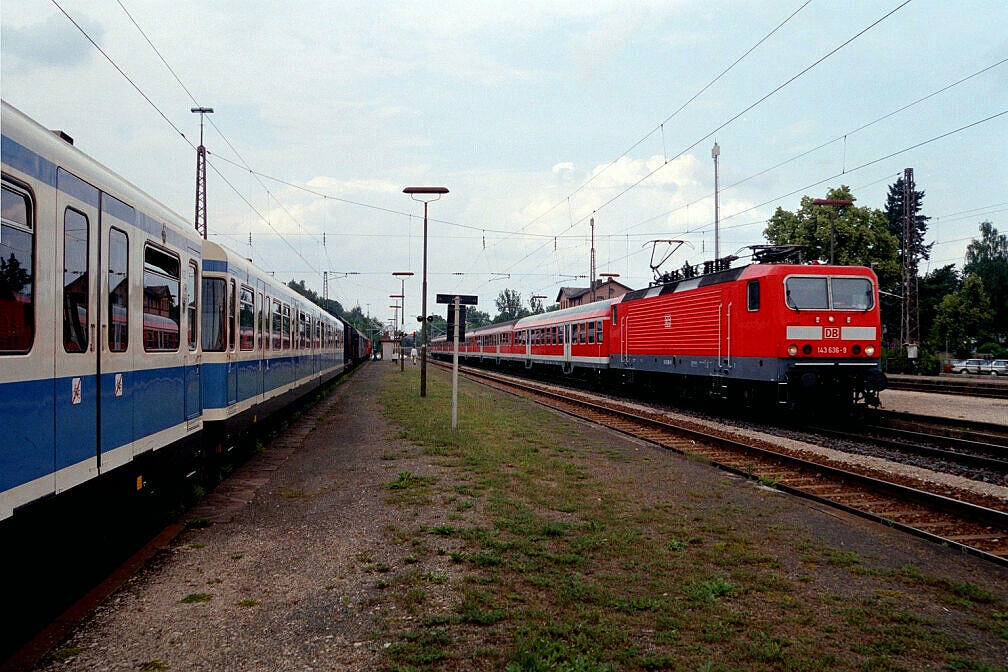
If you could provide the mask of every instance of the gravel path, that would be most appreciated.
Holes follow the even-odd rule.
[[[460,570],[449,558],[454,539],[437,540],[438,549],[418,553],[396,535],[399,530],[447,523],[447,512],[434,505],[419,508],[389,504],[387,485],[403,472],[439,477],[439,486],[447,486],[452,474],[439,467],[418,448],[397,440],[382,416],[376,399],[386,367],[370,363],[303,417],[280,439],[234,474],[240,485],[218,494],[227,500],[218,521],[206,528],[188,530],[88,618],[61,647],[59,657],[39,665],[38,670],[264,670],[370,670],[382,668],[381,622],[411,617],[380,597],[381,581],[406,567],[449,577],[440,588],[428,585],[429,599],[449,613],[460,598],[450,590]],[[910,562],[924,571],[937,566],[942,574],[983,586],[1001,596],[1008,594],[1008,576],[1002,569],[823,507],[755,487],[732,488],[739,511],[751,511],[754,530],[763,528],[768,509],[779,522],[812,532],[826,543],[860,554],[866,563],[897,567]],[[596,477],[627,483],[627,497],[664,500],[713,492],[730,476],[656,448],[580,422],[573,423],[587,445],[605,444],[607,450],[586,454],[580,459]],[[841,573],[828,585],[809,584],[808,590],[851,591],[849,575]],[[673,470],[687,492],[667,491],[668,476]],[[931,617],[938,621],[946,617],[937,604]],[[467,519],[481,516],[478,507],[467,512]],[[711,508],[726,504],[712,497]]]

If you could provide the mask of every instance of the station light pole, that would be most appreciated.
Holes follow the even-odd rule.
[[[405,187],[402,192],[410,195],[413,200],[424,202],[423,249],[422,295],[421,332],[421,362],[420,397],[426,397],[427,334],[427,253],[428,203],[438,200],[443,195],[450,192],[446,187]]]
[[[398,299],[400,305],[396,308],[401,308],[401,312],[397,310],[396,319],[400,326],[398,336],[400,357],[401,367],[401,371],[404,371],[403,356],[403,342],[404,332],[402,328],[402,322],[404,319],[405,310],[404,301],[404,295],[390,295],[390,298]]]
[[[404,336],[405,300],[404,282],[406,278],[414,275],[414,273],[409,271],[401,271],[392,273],[394,277],[398,277],[401,281],[401,288],[400,301],[402,305],[402,312],[400,316],[400,328]],[[400,352],[402,352],[402,335],[400,338]],[[404,363],[401,363],[401,371],[404,371]]]
[[[823,205],[840,207],[853,205],[854,201],[845,199],[813,199],[812,204],[821,206]],[[830,217],[830,265],[834,265],[834,231],[835,225],[834,218]]]

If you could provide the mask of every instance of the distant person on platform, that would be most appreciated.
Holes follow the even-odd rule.
[[[417,360],[418,354],[417,348],[414,346],[411,350],[410,357],[411,355],[412,362],[415,366]]]

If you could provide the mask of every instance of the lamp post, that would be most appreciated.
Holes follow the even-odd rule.
[[[404,335],[405,302],[404,282],[406,278],[414,275],[414,272],[404,271],[393,272],[393,277],[398,277],[401,281],[401,292],[400,297],[403,308],[400,317],[400,328]],[[402,335],[400,338],[400,352],[402,352]],[[401,371],[404,371],[404,364],[401,360]]]
[[[619,277],[621,275],[618,273],[599,273],[600,277],[606,277],[606,282],[609,286],[608,298],[611,298],[613,295],[612,287],[611,285],[613,278]]]
[[[825,205],[841,207],[842,206],[849,206],[853,204],[853,200],[841,199],[813,199],[812,204],[815,205]],[[830,265],[834,265],[834,220],[831,216],[830,223]]]
[[[390,295],[390,298],[398,299],[400,304],[397,308],[401,308],[401,313],[397,311],[396,318],[400,325],[398,337],[401,367],[401,371],[404,371],[403,356],[403,340],[404,332],[402,328],[402,322],[404,318],[405,311],[404,300],[404,294],[398,295]]]
[[[410,195],[413,200],[424,202],[423,251],[422,290],[421,337],[422,341],[421,348],[421,362],[420,397],[426,397],[427,333],[427,223],[428,203],[439,199],[443,195],[450,192],[446,187],[405,187],[402,192]]]

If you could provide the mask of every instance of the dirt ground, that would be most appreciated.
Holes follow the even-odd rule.
[[[36,670],[370,670],[383,668],[382,623],[411,616],[382,597],[381,579],[404,567],[449,577],[427,597],[449,609],[460,600],[450,587],[460,568],[450,558],[455,538],[438,539],[432,552],[422,554],[396,537],[399,531],[422,524],[432,528],[448,522],[447,509],[404,507],[390,502],[387,484],[403,472],[436,476],[447,484],[454,477],[419,448],[397,439],[380,412],[378,396],[383,377],[392,373],[387,363],[369,363],[289,428],[282,440],[243,466],[234,477],[246,483],[247,505],[237,495],[218,523],[188,529],[83,622]],[[769,516],[780,529],[793,529],[825,545],[857,554],[862,564],[879,571],[908,565],[982,587],[1008,602],[1008,574],[1006,570],[813,503],[808,503],[740,480],[727,499],[703,499],[734,476],[576,420],[574,442],[607,447],[580,457],[581,463],[597,479],[622,481],[642,503],[689,497],[696,509],[731,507],[738,515],[751,517],[751,530],[765,530]],[[852,595],[863,589],[842,567],[825,565],[802,589]],[[937,603],[922,615],[955,631],[955,615]],[[480,523],[482,514],[478,506],[465,512],[467,525]],[[990,655],[1004,640],[976,641]],[[667,470],[674,470],[679,488],[668,491]]]

